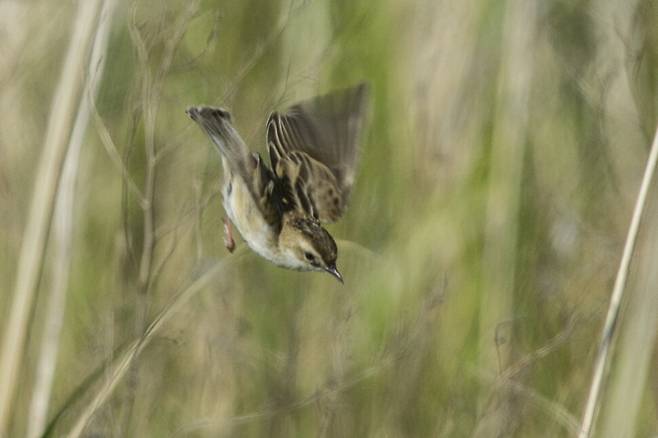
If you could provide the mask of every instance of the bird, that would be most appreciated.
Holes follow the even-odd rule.
[[[270,113],[266,123],[266,147],[269,165],[259,153],[250,150],[234,126],[230,112],[222,108],[210,106],[193,106],[186,109],[187,115],[205,131],[221,158],[223,170],[222,197],[228,220],[224,219],[225,245],[231,253],[235,247],[231,225],[235,226],[243,239],[252,250],[277,266],[294,270],[326,272],[343,283],[343,277],[337,267],[337,246],[335,240],[323,225],[337,221],[345,212],[355,180],[361,139],[369,106],[369,88],[367,83],[361,83],[298,102],[283,110]]]

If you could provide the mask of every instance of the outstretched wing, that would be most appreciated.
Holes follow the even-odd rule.
[[[274,113],[269,117],[267,125],[267,142],[272,168],[281,185],[287,186],[285,190],[287,197],[284,202],[291,204],[290,208],[299,209],[323,222],[334,222],[344,213],[355,178],[358,155],[358,142],[366,111],[368,93],[366,84],[362,83],[356,86],[298,103],[283,113]]]

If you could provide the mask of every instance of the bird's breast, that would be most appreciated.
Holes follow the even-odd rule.
[[[226,180],[223,192],[224,202],[224,207],[231,221],[235,226],[249,247],[263,257],[275,263],[280,256],[278,249],[277,236],[271,226],[266,222],[260,209],[259,209],[245,184],[239,176],[234,176]]]

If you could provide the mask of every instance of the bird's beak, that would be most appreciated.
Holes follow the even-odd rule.
[[[344,284],[343,278],[342,276],[335,266],[336,265],[332,266],[329,266],[325,268],[325,271],[333,276],[339,281]]]

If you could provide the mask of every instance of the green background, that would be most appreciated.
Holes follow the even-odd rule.
[[[650,0],[446,1],[205,0],[200,2],[120,1],[114,16],[96,108],[101,122],[92,117],[82,152],[76,190],[71,270],[50,410],[54,436],[63,435],[107,379],[112,361],[193,280],[222,262],[223,269],[160,327],[92,419],[84,436],[189,437],[245,436],[426,437],[496,436],[537,437],[574,436],[587,397],[600,331],[658,115],[658,3]],[[361,150],[361,165],[348,213],[328,230],[339,240],[338,266],[345,278],[345,286],[325,275],[279,269],[244,248],[230,255],[223,246],[219,157],[184,112],[188,105],[209,104],[228,107],[239,130],[253,149],[263,152],[266,115],[301,99],[364,80],[371,84],[371,111]],[[52,98],[76,13],[74,1],[5,2],[0,73],[0,315],[7,318],[22,235]],[[47,253],[12,422],[13,437],[25,433],[52,270]],[[153,242],[148,285],[140,281],[145,232],[144,212],[127,183],[128,177],[144,192],[150,134],[157,159],[153,184]],[[654,352],[635,424],[637,437],[653,436],[658,429],[658,357]],[[105,125],[128,172],[123,176],[98,137],[99,125]],[[635,261],[629,286],[639,282]],[[650,241],[641,233],[640,246]]]

